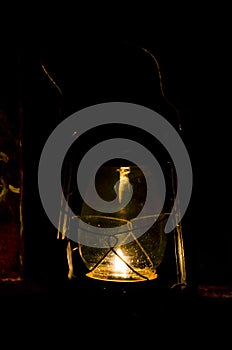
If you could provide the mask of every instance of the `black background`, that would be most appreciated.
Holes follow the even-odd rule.
[[[230,67],[228,35],[227,28],[222,26],[219,32],[217,23],[204,22],[204,18],[200,18],[201,22],[193,20],[186,30],[186,24],[177,29],[157,32],[155,27],[148,30],[146,35],[137,35],[113,37],[77,36],[73,42],[61,41],[55,45],[21,46],[4,50],[2,57],[1,74],[1,103],[3,107],[18,116],[19,101],[22,105],[24,152],[24,220],[25,250],[25,277],[27,282],[45,282],[52,286],[51,291],[55,293],[57,281],[66,279],[65,253],[64,244],[56,240],[56,230],[49,221],[41,205],[38,190],[37,174],[39,158],[46,139],[57,124],[62,120],[82,108],[98,103],[119,100],[142,104],[152,108],[167,118],[176,127],[176,115],[172,107],[162,98],[155,62],[139,48],[143,47],[154,54],[159,63],[162,76],[163,89],[168,99],[178,110],[183,129],[181,133],[191,159],[193,170],[193,192],[190,204],[183,219],[183,226],[188,280],[192,286],[203,284],[224,286],[232,284],[231,233],[230,218],[231,214],[230,155],[230,124],[231,114],[229,102]],[[136,313],[130,303],[129,305],[126,321],[137,321],[149,314],[146,310]],[[41,67],[42,63],[63,93],[62,96]],[[99,317],[100,306],[90,304]],[[106,307],[108,311],[112,306],[111,299],[107,300]],[[170,312],[177,312],[177,307],[169,308],[170,304],[167,308]],[[201,303],[195,314],[202,308]],[[40,287],[35,291],[40,293]]]
[[[57,266],[59,259],[55,250],[51,256],[50,251],[55,235],[41,205],[38,193],[37,174],[39,158],[46,140],[54,128],[64,119],[82,108],[102,102],[121,101],[136,103],[152,108],[165,117],[178,129],[179,119],[173,106],[177,109],[182,126],[181,136],[189,153],[193,169],[193,191],[191,201],[183,220],[183,227],[186,243],[186,258],[189,263],[189,278],[201,283],[231,284],[230,224],[229,177],[230,164],[229,149],[229,120],[227,108],[225,77],[227,73],[226,54],[223,43],[215,50],[217,44],[200,37],[189,39],[172,37],[170,33],[166,38],[165,45],[159,40],[144,41],[126,40],[81,40],[75,47],[65,44],[51,47],[21,48],[11,57],[13,68],[7,61],[8,72],[6,79],[10,91],[17,80],[18,88],[16,98],[21,99],[23,114],[25,205],[26,271],[33,276],[45,277],[47,270],[47,264],[52,267],[54,275],[59,274]],[[162,86],[169,103],[163,98],[161,94],[156,63],[140,48],[144,47],[155,56],[159,64],[162,77]],[[42,64],[62,91],[62,96],[42,68]]]

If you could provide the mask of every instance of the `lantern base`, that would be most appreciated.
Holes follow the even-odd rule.
[[[87,273],[86,276],[90,278],[99,280],[115,282],[139,282],[156,279],[158,276],[155,271],[151,271],[151,270],[147,268],[134,271],[124,272],[110,272],[109,270],[100,268],[102,269],[94,269],[94,270]]]

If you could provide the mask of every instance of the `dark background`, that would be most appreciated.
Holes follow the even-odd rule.
[[[183,220],[183,230],[186,243],[186,260],[189,266],[189,279],[197,283],[224,284],[231,284],[231,252],[229,219],[230,215],[229,156],[229,118],[227,109],[225,77],[227,73],[226,48],[222,42],[210,42],[204,36],[190,39],[173,37],[169,34],[163,44],[160,40],[143,41],[127,40],[80,40],[74,47],[66,44],[49,47],[20,48],[13,52],[11,57],[7,56],[4,72],[10,106],[14,105],[17,111],[17,102],[21,101],[23,119],[25,208],[24,212],[25,222],[25,268],[30,278],[37,275],[40,279],[47,274],[47,264],[51,267],[54,275],[59,274],[59,248],[51,253],[56,230],[51,226],[41,205],[38,193],[37,174],[39,158],[46,140],[58,123],[81,108],[107,101],[124,101],[136,103],[152,108],[165,117],[178,129],[179,118],[182,125],[181,135],[189,153],[193,169],[193,191],[191,201]],[[147,48],[156,58],[160,67],[163,91],[168,100],[164,99],[161,93],[157,67],[154,60],[140,48]],[[42,69],[42,64],[63,93],[61,94]]]
[[[193,170],[193,192],[190,204],[182,221],[183,225],[187,270],[187,275],[190,286],[206,285],[231,286],[232,279],[231,270],[232,264],[230,215],[231,209],[230,160],[230,123],[231,113],[229,104],[230,62],[228,58],[228,45],[226,31],[217,32],[217,26],[208,27],[202,26],[201,31],[190,30],[186,35],[185,31],[168,31],[162,35],[136,36],[117,38],[77,38],[74,43],[61,42],[52,46],[21,46],[5,50],[2,55],[1,76],[1,103],[4,108],[18,115],[19,104],[22,108],[24,175],[24,226],[25,248],[25,281],[36,286],[20,290],[15,293],[33,294],[40,295],[43,291],[41,284],[49,284],[49,292],[46,300],[52,301],[49,296],[55,294],[60,280],[66,280],[65,249],[63,242],[56,240],[56,230],[49,221],[42,207],[38,193],[37,176],[39,158],[46,139],[54,128],[60,121],[82,108],[98,103],[119,100],[142,104],[152,108],[167,118],[176,128],[178,123],[174,109],[163,99],[160,90],[157,68],[152,58],[140,49],[142,46],[154,54],[159,63],[162,76],[163,89],[169,101],[177,108],[183,129],[181,133],[191,159]],[[147,316],[149,307],[136,310],[127,300],[123,299],[123,307],[128,304],[127,322],[136,322]],[[42,63],[62,91],[62,95],[41,68]],[[210,316],[211,304],[205,308],[201,302],[195,312],[202,309]],[[170,313],[178,313],[177,306],[166,306]],[[108,311],[112,307],[111,299],[106,299],[105,307]],[[91,300],[92,294],[84,289],[83,295]],[[99,314],[100,307],[90,303],[94,311]],[[52,306],[55,310],[56,301]],[[59,297],[63,292],[61,287]]]

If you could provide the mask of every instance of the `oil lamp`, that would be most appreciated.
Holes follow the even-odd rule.
[[[157,223],[157,227],[147,231],[141,239],[135,237],[137,223],[132,221],[110,217],[88,215],[81,218],[91,225],[97,224],[98,227],[109,227],[110,224],[112,228],[122,224],[127,226],[127,232],[122,232],[123,236],[126,233],[125,241],[129,238],[134,240],[128,243],[121,242],[117,246],[118,237],[113,236],[113,237],[107,235],[107,231],[105,236],[106,242],[105,246],[109,240],[108,247],[100,248],[89,247],[85,245],[79,245],[79,253],[89,271],[86,275],[91,278],[108,281],[131,282],[136,282],[148,280],[152,280],[157,278],[156,268],[158,267],[162,260],[166,246],[166,236],[163,232],[163,223],[165,220],[165,215],[160,218]],[[149,217],[143,217],[140,224],[141,226],[143,220],[149,220]],[[85,234],[85,232],[80,229],[79,234]]]
[[[62,170],[62,183],[61,208],[57,236],[67,240],[68,279],[75,279],[81,274],[90,279],[114,282],[133,282],[152,281],[158,285],[164,285],[170,288],[178,286],[186,287],[186,271],[182,228],[180,219],[181,215],[177,190],[177,176],[172,158],[158,146],[161,161],[165,176],[164,183],[155,177],[160,176],[160,172],[152,173],[151,164],[144,153],[144,164],[138,164],[127,158],[113,156],[98,168],[94,174],[84,173],[85,187],[81,194],[76,188],[76,171],[75,164],[77,155],[81,157],[91,148],[91,144],[102,142],[101,136],[102,132],[93,121],[95,116],[86,115],[92,131],[88,130],[86,138],[81,134],[75,147],[70,148],[66,155]],[[108,138],[120,137],[125,138],[135,138],[140,144],[141,138],[149,148],[150,143],[153,149],[158,147],[153,138],[149,138],[149,131],[144,133],[139,129],[127,129],[123,118],[119,120],[120,136],[115,130],[118,124],[110,123],[103,133]],[[99,206],[94,202],[97,194],[106,203],[114,203],[114,210],[108,211],[109,206]],[[166,233],[165,228],[171,214],[174,222],[172,232]],[[160,80],[160,89],[162,100],[166,104],[167,100],[163,93],[162,84]],[[131,114],[135,113],[135,119],[143,127],[138,121],[143,114],[137,115],[133,106]],[[155,58],[147,50],[143,50],[154,59],[160,76],[159,67]],[[147,195],[152,203],[150,207],[146,208]],[[96,190],[92,192],[94,178]],[[73,135],[81,133],[72,129]],[[113,108],[110,113],[115,114]],[[84,118],[81,124],[85,124]],[[166,197],[162,197],[165,191]],[[104,120],[103,124],[108,122]]]
[[[108,202],[115,198],[119,202],[123,202],[124,198],[129,198],[130,187],[133,189],[133,194],[126,206],[115,212],[109,213],[94,209],[87,204],[92,194],[90,187],[86,187],[85,197],[81,203],[78,215],[65,217],[67,247],[68,275],[69,279],[76,279],[81,274],[94,280],[114,282],[137,282],[152,281],[156,284],[170,288],[178,286],[182,288],[186,286],[186,279],[185,262],[182,230],[180,222],[170,234],[165,233],[165,226],[170,215],[170,210],[174,200],[172,186],[167,191],[169,196],[163,205],[159,186],[156,186],[156,181],[147,163],[142,169],[137,165],[121,159],[107,162],[96,171],[95,183],[99,196]],[[150,181],[154,184],[153,189],[154,204],[151,211],[147,209],[143,211],[147,195],[147,185]],[[73,193],[69,193],[69,204],[72,205]],[[171,170],[168,177],[171,182],[173,174]],[[69,230],[77,234],[69,236]],[[64,224],[64,217],[60,219],[60,223]],[[175,214],[177,219],[178,209]],[[162,211],[158,211],[162,205]],[[60,215],[64,215],[63,209]]]

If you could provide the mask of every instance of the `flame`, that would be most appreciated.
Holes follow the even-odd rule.
[[[118,248],[117,251],[117,255],[115,255],[114,266],[114,270],[116,274],[125,275],[125,278],[127,273],[128,268],[125,262],[123,261],[126,261],[125,257],[120,248]]]

